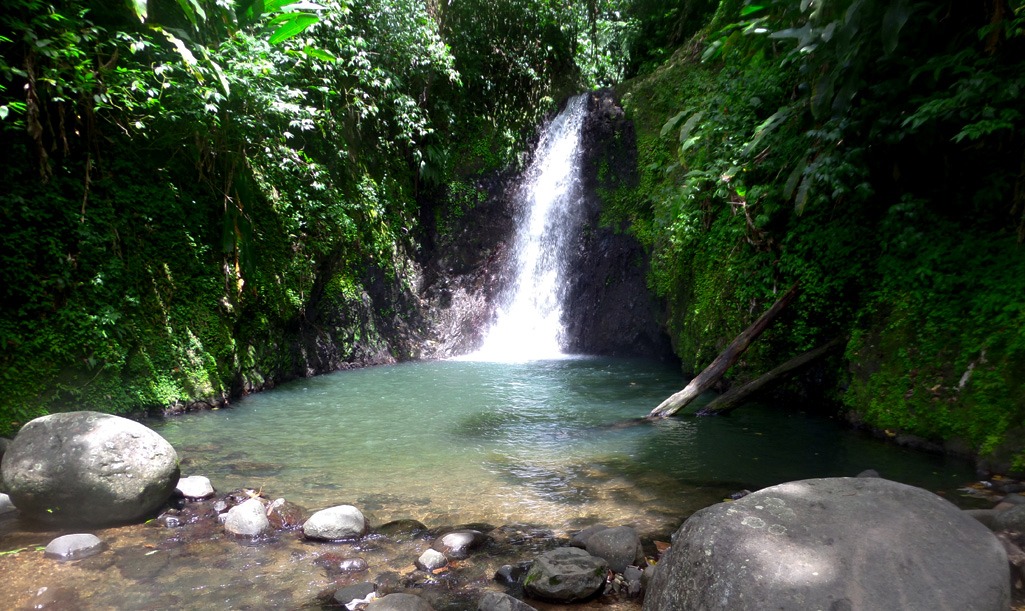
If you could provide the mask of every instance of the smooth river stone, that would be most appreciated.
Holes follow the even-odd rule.
[[[271,530],[271,526],[266,514],[265,507],[259,499],[252,498],[228,510],[224,525],[225,530],[233,535],[256,537]]]
[[[367,611],[434,611],[433,607],[424,599],[416,595],[401,593],[392,593],[380,598],[375,599],[366,607]]]
[[[0,515],[13,512],[17,510],[7,494],[0,493]]]
[[[94,535],[82,533],[65,535],[52,540],[46,547],[44,553],[46,557],[61,560],[72,560],[86,558],[97,554],[103,551],[105,547],[104,542]]]
[[[605,584],[608,568],[608,564],[604,559],[595,557],[583,550],[575,547],[562,547],[547,552],[536,559],[524,579],[524,589],[529,595],[540,599],[559,602],[572,602],[586,599],[598,593]]]
[[[350,505],[339,505],[315,512],[303,525],[303,533],[308,538],[329,541],[343,540],[360,538],[367,533],[368,525],[366,518],[358,508]]]
[[[204,476],[194,475],[179,479],[176,489],[185,497],[189,499],[205,499],[214,496],[215,492],[214,488],[208,478]]]

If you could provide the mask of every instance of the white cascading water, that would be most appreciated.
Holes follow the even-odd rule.
[[[586,107],[586,94],[571,99],[565,108],[545,130],[517,194],[525,203],[514,244],[513,279],[491,328],[487,331],[482,348],[470,358],[516,362],[564,357],[562,342],[562,307],[566,281],[565,260],[569,243],[575,231],[581,203],[580,174],[580,134]]]

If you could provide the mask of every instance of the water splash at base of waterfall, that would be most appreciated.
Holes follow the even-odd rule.
[[[487,332],[480,350],[463,358],[469,360],[520,362],[535,360],[567,358],[562,348],[564,329],[562,321],[563,305],[569,271],[566,266],[568,252],[580,228],[582,197],[580,184],[581,128],[586,111],[586,94],[572,98],[564,109],[546,128],[530,165],[516,195],[524,205],[514,244],[513,280],[499,306],[494,323]]]

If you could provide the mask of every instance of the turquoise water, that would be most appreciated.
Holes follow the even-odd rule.
[[[775,409],[751,404],[726,417],[680,418],[652,423],[632,423],[686,382],[674,367],[646,361],[596,358],[573,358],[523,363],[456,361],[423,362],[335,373],[287,384],[236,402],[232,408],[174,418],[152,425],[180,451],[184,473],[208,475],[221,492],[246,485],[312,508],[348,502],[362,508],[374,523],[410,516],[431,525],[484,521],[493,523],[530,522],[568,529],[595,521],[629,523],[656,531],[678,523],[689,514],[740,489],[754,489],[793,479],[853,475],[871,467],[890,478],[941,492],[953,490],[974,477],[969,465],[962,461],[908,451],[844,429],[834,421],[803,415],[799,405]]]

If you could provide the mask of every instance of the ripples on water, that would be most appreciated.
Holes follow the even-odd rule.
[[[473,521],[542,523],[566,527],[599,520],[662,528],[740,488],[753,489],[792,479],[853,474],[872,467],[891,478],[937,490],[953,489],[973,476],[964,462],[902,450],[842,429],[836,423],[787,410],[748,405],[728,417],[674,419],[652,423],[632,423],[684,383],[674,368],[653,362],[619,359],[573,358],[522,363],[451,361],[416,363],[343,372],[298,381],[239,401],[233,408],[172,419],[154,426],[179,450],[186,474],[206,474],[221,490],[244,486],[261,487],[312,508],[341,503],[362,504],[374,522],[412,516],[429,524]]]

